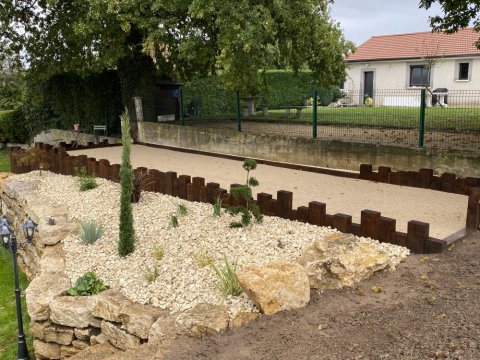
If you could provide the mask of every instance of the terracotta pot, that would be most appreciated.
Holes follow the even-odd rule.
[[[74,130],[75,131],[80,131],[80,124],[73,124]]]

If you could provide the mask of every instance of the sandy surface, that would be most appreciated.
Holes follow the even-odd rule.
[[[442,238],[464,228],[468,197],[465,196],[424,189],[414,188],[332,176],[263,165],[259,165],[253,174],[260,182],[260,186],[256,188],[256,192],[266,192],[275,195],[277,190],[292,190],[294,207],[306,205],[311,201],[320,201],[327,204],[327,214],[342,213],[352,215],[354,222],[360,222],[360,212],[365,209],[380,211],[385,216],[397,219],[397,230],[406,231],[408,221],[416,220],[430,223],[430,236]],[[175,171],[179,175],[183,174],[204,177],[207,182],[218,182],[222,188],[229,189],[230,184],[243,182],[246,174],[239,161],[160,149],[134,144],[132,151],[132,166],[137,167],[141,166],[162,171]],[[112,164],[121,162],[121,146],[86,150],[71,151],[72,155],[84,154],[90,157],[109,160]]]

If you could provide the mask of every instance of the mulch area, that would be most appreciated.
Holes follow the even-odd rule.
[[[228,332],[218,337],[202,339],[182,339],[173,345],[173,351],[164,359],[175,360],[207,359],[236,360],[339,359],[458,359],[472,360],[480,359],[480,233],[474,233],[458,243],[445,254],[424,256],[412,255],[394,272],[379,273],[355,287],[316,294],[308,306],[299,310],[263,317],[248,327]],[[374,293],[373,287],[382,290]]]

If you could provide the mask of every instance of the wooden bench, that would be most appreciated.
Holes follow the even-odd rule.
[[[103,131],[103,134],[106,135],[107,135],[107,126],[105,125],[93,125],[93,132],[95,136],[97,130],[98,132]]]
[[[306,108],[310,108],[310,106],[306,106],[302,105],[303,106],[280,106],[280,108],[285,110],[285,116],[287,119],[290,118],[290,111],[291,109],[295,109],[296,111],[296,119],[298,119],[300,120],[302,116],[302,110]]]

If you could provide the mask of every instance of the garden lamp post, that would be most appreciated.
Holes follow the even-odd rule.
[[[17,343],[18,345],[17,360],[29,360],[28,350],[25,338],[23,327],[19,281],[18,277],[17,254],[17,245],[18,247],[16,236],[14,231],[10,230],[8,220],[4,217],[0,222],[0,236],[5,249],[12,251],[15,286],[15,292],[16,308],[18,327],[18,338]],[[19,245],[32,244],[33,235],[36,228],[38,225],[29,218],[22,226],[27,241]]]

